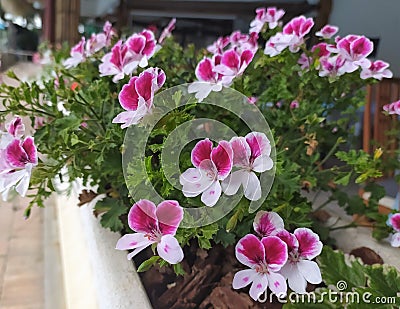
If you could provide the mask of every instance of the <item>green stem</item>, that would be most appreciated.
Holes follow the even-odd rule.
[[[333,154],[336,150],[338,146],[342,141],[339,137],[334,145],[325,157],[320,162],[311,172],[311,174],[312,174],[320,168]]]

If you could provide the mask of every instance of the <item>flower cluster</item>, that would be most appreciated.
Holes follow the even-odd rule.
[[[222,87],[227,87],[231,86],[235,78],[241,76],[252,60],[258,48],[258,35],[255,31],[249,35],[240,33],[239,31],[235,31],[230,36],[218,38],[214,43],[206,49],[210,52],[214,54],[210,57],[205,57],[197,65],[195,72],[198,81],[192,83],[188,89],[189,93],[195,93],[195,97],[201,102],[209,95],[211,91],[221,91]]]
[[[374,78],[380,80],[383,78],[391,78],[394,74],[388,69],[389,64],[381,60],[371,61],[367,59],[373,50],[373,42],[364,36],[356,35],[348,35],[343,38],[338,36],[331,40],[331,39],[338,31],[338,27],[330,25],[326,25],[321,30],[316,32],[316,36],[328,41],[312,46],[310,54],[302,53],[298,62],[303,70],[308,70],[314,62],[313,56],[318,56],[318,61],[315,66],[319,71],[319,76],[323,77],[327,76],[332,78],[361,69],[360,75],[361,79]],[[283,27],[283,31],[276,34],[269,38],[263,52],[271,57],[277,56],[287,48],[293,53],[298,52],[301,47],[305,47],[305,37],[311,30],[314,24],[313,19],[300,16],[294,18]]]
[[[93,33],[87,41],[83,36],[81,41],[72,48],[70,53],[70,57],[64,61],[64,65],[67,69],[75,67],[86,60],[86,58],[91,56],[97,52],[105,47],[110,46],[112,37],[116,35],[115,31],[112,27],[111,23],[106,22],[103,28],[103,32],[97,34]]]
[[[124,42],[121,40],[114,45],[111,51],[102,57],[102,62],[99,67],[100,76],[113,76],[113,81],[116,82],[124,78],[125,75],[132,74],[137,67],[139,66],[143,68],[148,65],[148,60],[155,54],[157,43],[153,32],[149,30],[143,30],[142,32],[133,34]]]
[[[400,100],[386,105],[383,107],[384,111],[385,111],[390,115],[391,115],[395,114],[400,115]]]
[[[284,10],[279,9],[279,10],[275,7],[269,7],[267,8],[260,8],[256,9],[256,16],[254,20],[250,23],[250,28],[249,33],[260,33],[266,23],[268,23],[268,27],[273,30],[277,26],[279,21],[283,16],[285,14]]]
[[[130,79],[129,83],[124,85],[119,95],[119,101],[121,105],[125,110],[119,114],[113,119],[113,123],[122,123],[121,128],[125,128],[131,125],[136,124],[147,114],[150,113],[153,103],[154,94],[162,87],[165,82],[166,78],[164,71],[158,68],[149,68],[141,73],[139,76],[135,76]]]
[[[394,233],[391,237],[391,245],[394,247],[400,247],[400,213],[395,213],[397,214],[390,215],[388,222],[391,227],[393,228],[394,232]]]
[[[23,138],[25,132],[25,128],[20,117],[16,117],[11,122],[6,125],[6,132],[0,132],[0,191],[2,194],[4,200],[6,200],[9,192],[13,187],[21,196],[25,196],[28,189],[32,170],[32,168],[38,164],[38,158],[36,146],[35,146],[33,137],[29,136]]]
[[[130,259],[149,246],[153,244],[157,244],[157,251],[158,255],[170,264],[176,264],[182,261],[184,256],[183,252],[175,236],[178,227],[183,218],[183,210],[177,201],[171,200],[167,200],[162,202],[157,206],[152,202],[148,200],[140,200],[131,207],[128,216],[128,226],[137,233],[131,234],[127,234],[121,237],[117,242],[116,249],[121,250],[134,250],[126,258]]]
[[[206,206],[213,206],[217,203],[222,191],[227,195],[235,195],[240,187],[243,186],[245,197],[250,200],[257,200],[261,198],[261,187],[260,182],[257,176],[254,172],[261,173],[273,168],[273,162],[270,156],[271,152],[271,146],[269,141],[264,133],[256,132],[252,132],[243,137],[233,137],[229,142],[225,141],[220,141],[217,147],[213,147],[212,143],[208,138],[197,143],[193,149],[191,155],[191,160],[195,168],[188,168],[180,177],[180,182],[183,187],[182,192],[187,197],[194,197],[202,193],[201,200]],[[233,167],[238,169],[232,172]]]
[[[292,233],[285,230],[283,220],[277,213],[273,212],[259,211],[256,216],[254,222],[254,230],[259,237],[249,234],[240,239],[236,246],[235,251],[237,259],[243,264],[251,269],[238,271],[234,277],[232,285],[234,289],[238,289],[251,285],[249,293],[254,300],[258,300],[262,293],[266,291],[268,287],[276,295],[281,296],[287,294],[287,289],[286,278],[290,288],[297,293],[304,294],[306,291],[307,282],[318,284],[322,281],[320,269],[316,262],[310,261],[320,254],[323,246],[317,234],[307,228],[298,228]]]

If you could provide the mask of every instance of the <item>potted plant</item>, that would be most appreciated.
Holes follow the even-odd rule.
[[[1,85],[0,91],[6,111],[1,112],[2,121],[9,114],[29,117],[36,128],[33,137],[22,138],[23,128],[19,117],[7,125],[2,137],[1,160],[6,163],[1,173],[0,189],[4,192],[15,188],[18,193],[25,194],[28,186],[36,190],[26,211],[28,217],[32,205],[40,205],[55,189],[54,178],[71,183],[78,179],[97,190],[81,192],[81,205],[98,197],[94,210],[103,227],[123,233],[115,248],[131,251],[127,258],[134,258],[139,272],[150,270],[142,276],[154,306],[158,308],[204,308],[221,306],[221,300],[228,309],[240,303],[242,307],[256,308],[267,291],[276,304],[286,299],[286,308],[300,305],[284,295],[302,295],[311,289],[326,307],[338,307],[349,300],[330,301],[322,297],[335,285],[336,291],[378,297],[393,297],[395,305],[399,300],[394,292],[400,285],[399,273],[393,268],[364,265],[332,250],[333,241],[328,235],[332,228],[318,221],[317,212],[334,200],[349,214],[362,214],[375,220],[374,235],[381,239],[389,235],[390,227],[386,225],[387,216],[377,213],[377,203],[385,191],[372,181],[381,175],[382,162],[379,153],[372,155],[351,148],[352,131],[351,126],[356,111],[363,103],[365,85],[391,75],[386,62],[366,59],[373,49],[372,41],[361,35],[334,37],[338,28],[328,25],[316,33],[321,43],[307,48],[306,38],[314,24],[312,18],[296,17],[282,27],[280,20],[284,12],[275,8],[259,8],[248,34],[237,32],[219,39],[205,50],[197,50],[192,46],[182,47],[170,37],[173,20],[156,40],[154,32],[146,29],[121,39],[107,22],[102,32],[83,39],[70,50],[66,47],[53,52],[47,75],[38,81],[20,83],[17,87]],[[351,182],[366,183],[371,192],[370,207],[366,208],[358,195],[350,196],[342,189]],[[315,209],[306,192],[329,192],[326,202]],[[267,43],[259,47],[261,36]]]

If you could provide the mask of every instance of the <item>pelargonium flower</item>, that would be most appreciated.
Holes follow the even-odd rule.
[[[241,54],[242,52],[246,50],[250,50],[254,53],[257,51],[258,47],[258,33],[254,32],[253,32],[248,35],[249,34],[244,34],[239,31],[234,31],[229,37],[230,44],[230,48],[228,49],[233,49],[236,51]],[[223,52],[220,53],[223,54]]]
[[[163,30],[158,40],[158,43],[161,44],[162,44],[165,39],[171,36],[172,31],[175,29],[176,19],[177,18],[173,18]]]
[[[125,128],[131,125],[136,124],[147,114],[150,112],[153,105],[154,94],[162,87],[165,82],[166,78],[164,71],[158,68],[149,68],[141,73],[139,76],[135,76],[130,79],[129,83],[124,85],[119,95],[119,101],[121,105],[126,111],[120,113],[113,119],[113,123],[122,123],[121,128]]]
[[[224,50],[225,47],[230,43],[231,39],[229,36],[225,36],[227,37],[220,37],[212,44],[207,47],[207,49],[210,53],[215,54],[222,54]]]
[[[152,202],[148,200],[140,200],[131,207],[128,216],[128,225],[136,233],[132,234],[126,234],[119,239],[116,246],[116,250],[134,250],[126,258],[131,259],[140,252],[149,246],[155,243],[157,244],[157,251],[158,255],[170,264],[176,264],[182,261],[184,256],[183,251],[175,237],[176,232],[183,217],[183,210],[177,201],[171,200],[166,200],[162,202],[157,206]]]
[[[3,199],[6,200],[9,190],[15,186],[15,190],[22,196],[25,196],[28,189],[32,170],[32,168],[38,164],[37,150],[33,138],[28,136],[23,141],[18,138],[13,139],[6,147],[0,150],[0,190],[3,194]]]
[[[269,38],[269,39],[266,43],[264,51],[264,54],[269,55],[267,56],[273,57],[279,54],[285,49],[289,46],[292,46],[297,41],[295,35],[291,34],[284,34],[280,32],[273,36]]]
[[[378,80],[382,80],[382,78],[392,78],[393,74],[388,68],[389,64],[385,62],[380,60],[376,60],[376,61],[370,63],[370,65],[371,66],[362,68],[362,72],[360,74],[361,79],[374,78]]]
[[[233,154],[231,146],[227,141],[220,141],[217,147],[213,147],[212,143],[208,138],[198,142],[193,149],[191,155],[191,160],[195,168],[188,168],[180,177],[180,182],[183,187],[182,190],[183,194],[187,197],[194,197],[202,193],[201,200],[206,206],[214,206],[217,202],[221,194],[221,186],[220,181],[225,179],[231,171],[233,162]]]
[[[390,225],[391,225],[395,232],[391,237],[391,245],[394,247],[400,247],[400,213],[397,213],[393,215],[392,214],[389,220]]]
[[[284,26],[283,31],[283,35],[289,35],[293,36],[288,47],[291,52],[297,52],[302,44],[304,43],[304,38],[310,31],[314,24],[313,18],[305,18],[304,16],[300,16],[294,18],[288,23]]]
[[[198,80],[194,82],[188,86],[188,93],[195,93],[195,97],[201,102],[209,95],[211,91],[217,92],[222,90],[222,75],[215,71],[215,66],[220,64],[221,59],[221,55],[215,55],[211,58],[205,58],[199,62],[195,70],[195,74]]]
[[[278,273],[282,266],[286,263],[288,257],[287,244],[275,236],[269,236],[265,237],[260,240],[252,234],[248,234],[239,240],[235,248],[236,258],[243,264],[249,267],[250,269],[238,271],[235,275],[231,286],[235,289],[239,289],[247,286],[251,283],[249,294],[253,299],[257,301],[261,294],[269,287],[274,294],[281,296],[287,293],[287,286],[286,281],[282,275]]]
[[[107,39],[105,34],[103,33],[101,33],[97,34],[93,33],[90,38],[86,43],[86,49],[85,53],[87,57],[92,55],[106,46],[106,43]]]
[[[235,77],[241,76],[249,64],[252,60],[254,56],[254,52],[249,49],[240,52],[237,50],[231,49],[224,52],[222,55],[220,64],[217,64],[214,69],[214,71],[222,75],[222,83],[227,86],[231,85]]]
[[[400,100],[395,102],[383,106],[384,111],[385,111],[391,115],[395,114],[400,115]]]
[[[322,282],[321,272],[317,263],[311,260],[313,259],[321,253],[323,245],[319,238],[320,237],[308,228],[298,228],[292,234],[283,229],[275,235],[287,244],[288,252],[288,259],[285,265],[281,268],[280,273],[288,280],[289,286],[295,293],[303,294],[306,292],[307,282],[314,284],[318,284]]]
[[[335,77],[340,76],[346,73],[347,71],[346,66],[345,68],[346,61],[341,55],[337,55],[335,56],[321,59],[320,67],[319,72],[319,76],[322,77],[327,76],[331,77]]]
[[[242,184],[244,190],[244,194],[247,199],[252,200],[258,200],[261,196],[261,187],[260,182],[255,172],[261,173],[271,169],[273,166],[273,162],[270,157],[271,149],[270,142],[264,133],[257,132],[253,132],[246,135],[246,137],[233,137],[230,142],[233,152],[233,166],[240,168],[228,176],[222,183],[223,192],[227,195],[235,195]]]
[[[274,236],[280,231],[284,230],[284,223],[282,218],[275,212],[262,211],[258,211],[255,217],[253,224],[254,231],[261,237]]]
[[[265,8],[260,8],[256,9],[256,16],[254,20],[250,23],[250,28],[249,32],[251,33],[253,32],[260,33],[265,23],[268,23],[269,29],[273,29],[278,25],[278,21],[282,18],[285,13],[285,11],[280,9],[279,10],[275,7],[268,7],[267,9]]]
[[[117,34],[115,30],[113,29],[112,24],[108,21],[106,21],[103,27],[103,31],[106,37],[106,45],[107,47],[110,46],[112,38],[112,37],[117,36]]]
[[[336,52],[346,61],[345,67],[346,73],[351,73],[358,69],[358,67],[362,67],[362,68],[370,66],[370,61],[366,58],[373,50],[373,42],[364,36],[353,35],[349,35],[337,41],[336,48],[331,48],[331,51]]]
[[[14,139],[19,139],[24,135],[25,131],[25,127],[23,123],[21,118],[17,116],[12,120],[8,123],[5,126],[6,131],[4,132],[0,131],[0,151],[5,149]],[[0,162],[1,166],[2,162]],[[3,163],[4,164],[5,160]]]
[[[66,59],[63,63],[64,66],[68,69],[75,67],[82,62],[84,62],[86,58],[85,55],[85,43],[86,41],[84,37],[82,37],[80,42],[73,47],[72,48],[70,52],[70,58]]]
[[[100,76],[113,76],[113,82],[115,83],[120,80],[124,78],[125,75],[131,74],[136,67],[138,63],[134,58],[129,52],[129,48],[120,40],[113,46],[110,52],[103,56],[101,60],[102,62],[99,66]]]
[[[148,30],[144,30],[138,34],[134,34],[127,39],[126,45],[128,46],[129,50],[133,57],[135,62],[138,65],[143,68],[148,65],[148,61],[154,54],[156,50],[156,42],[153,31]]]
[[[339,29],[337,26],[329,25],[330,24],[326,25],[320,30],[315,33],[315,35],[321,37],[325,39],[329,39],[335,35],[338,31]]]

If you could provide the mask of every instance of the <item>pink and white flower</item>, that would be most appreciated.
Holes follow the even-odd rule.
[[[229,86],[232,84],[234,78],[241,76],[249,64],[252,60],[254,56],[254,52],[249,49],[240,52],[237,50],[231,49],[224,52],[222,55],[220,64],[217,64],[214,69],[215,72],[221,74],[222,76],[221,80],[224,85]]]
[[[319,74],[320,77],[323,77],[328,76],[333,78],[344,74],[348,71],[346,67],[346,61],[341,55],[337,55],[335,56],[321,59]]]
[[[319,37],[321,37],[325,39],[328,39],[332,38],[338,31],[340,29],[336,26],[331,25],[327,24],[329,25],[325,25],[321,30],[316,32],[315,35]]]
[[[313,18],[305,18],[304,16],[300,16],[294,18],[288,23],[284,26],[283,30],[283,34],[286,35],[293,36],[288,47],[291,52],[297,52],[302,44],[304,44],[304,38],[310,31],[314,24]]]
[[[255,172],[261,173],[271,169],[273,166],[273,160],[270,158],[271,148],[270,142],[264,133],[257,132],[253,132],[246,135],[246,137],[233,137],[230,142],[233,152],[233,165],[239,168],[227,177],[222,183],[223,192],[227,195],[235,195],[242,184],[244,190],[244,194],[247,199],[255,201],[261,198],[261,187],[260,182]]]
[[[252,283],[249,294],[256,302],[261,295],[269,287],[274,294],[281,296],[286,294],[287,290],[287,286],[286,281],[282,275],[277,273],[286,262],[288,257],[287,245],[282,240],[275,236],[271,236],[265,237],[260,240],[252,234],[248,234],[239,240],[235,248],[236,258],[243,264],[251,269],[242,270],[236,273],[231,286],[235,289],[241,289]]]
[[[254,231],[262,238],[263,237],[272,236],[276,236],[280,231],[284,230],[284,223],[282,218],[275,212],[259,211],[256,215],[253,224]]]
[[[116,246],[116,250],[134,250],[126,256],[129,260],[149,246],[156,243],[157,245],[157,252],[160,257],[171,264],[176,264],[182,261],[184,256],[183,251],[175,237],[176,232],[183,217],[183,210],[177,201],[171,200],[167,200],[162,202],[157,206],[152,202],[148,200],[140,200],[131,207],[128,216],[128,225],[136,233],[132,234],[126,234],[119,239]]]
[[[73,47],[72,48],[70,52],[70,58],[66,59],[63,63],[64,66],[68,69],[75,67],[79,64],[85,61],[86,58],[85,53],[85,45],[86,41],[84,37],[82,37],[80,42]]]
[[[222,54],[224,50],[225,47],[228,46],[231,41],[231,38],[228,36],[224,37],[220,37],[212,44],[207,47],[207,49],[210,53],[215,54]]]
[[[370,66],[366,68],[362,68],[362,71],[360,75],[361,79],[374,78],[378,80],[382,80],[382,78],[391,78],[393,77],[393,73],[388,69],[389,65],[389,64],[385,62],[380,60],[375,60],[377,61],[371,62]]]
[[[203,101],[212,91],[216,92],[221,91],[223,86],[222,81],[222,75],[216,72],[215,69],[216,65],[220,64],[221,59],[221,55],[216,54],[211,58],[205,58],[199,62],[195,70],[195,74],[198,80],[199,81],[194,82],[188,86],[188,93],[194,93],[199,102]]]
[[[364,68],[370,66],[370,61],[366,58],[373,50],[373,43],[369,39],[364,36],[353,35],[349,35],[337,41],[336,48],[330,48],[330,51],[336,52],[346,61],[345,65],[345,69],[346,73],[350,73],[356,71],[360,67]]]
[[[254,20],[250,23],[250,33],[254,32],[259,33],[262,29],[265,23],[268,23],[269,29],[273,29],[278,25],[278,21],[282,18],[285,13],[285,11],[280,9],[279,10],[275,7],[271,7],[267,8],[260,8],[256,9],[256,16]]]
[[[308,228],[298,228],[292,234],[283,229],[275,235],[287,244],[288,252],[288,259],[285,265],[281,268],[280,272],[284,277],[288,279],[289,286],[295,293],[303,294],[306,292],[307,282],[314,284],[318,284],[322,282],[321,272],[317,263],[311,260],[313,259],[321,253],[323,245],[319,238],[320,237]]]
[[[106,21],[103,27],[103,31],[106,37],[106,45],[107,47],[110,46],[112,38],[112,37],[117,36],[117,33],[114,28],[113,30],[112,24],[108,21]]]
[[[166,38],[170,37],[172,32],[175,28],[176,20],[176,18],[173,18],[169,23],[166,28],[164,28],[158,40],[158,43],[161,44],[163,43]]]
[[[220,141],[217,147],[213,147],[212,143],[208,138],[197,143],[193,149],[191,155],[191,160],[195,168],[188,168],[180,177],[180,182],[183,187],[182,190],[183,194],[187,197],[193,197],[198,196],[201,192],[201,201],[207,206],[212,207],[217,203],[222,191],[220,181],[225,179],[231,171],[233,163],[233,154],[231,146],[227,141]]]
[[[120,80],[124,78],[125,75],[131,74],[138,64],[133,57],[129,52],[129,48],[120,40],[113,46],[110,52],[103,56],[102,62],[99,66],[100,76],[113,76],[113,82],[115,83]]]
[[[142,69],[148,65],[148,61],[154,54],[156,50],[156,41],[153,32],[149,30],[144,30],[138,34],[134,34],[127,39],[126,45],[128,46],[129,50],[135,61]]]
[[[3,199],[6,200],[9,191],[14,187],[17,192],[22,196],[25,196],[28,189],[32,170],[32,168],[38,164],[37,150],[33,138],[28,136],[23,140],[20,139],[23,128],[23,125],[17,121],[13,121],[13,123],[9,126],[8,133],[15,138],[6,145],[0,149],[0,191],[3,195]],[[4,144],[3,137],[8,141],[8,136],[3,135],[0,144]]]
[[[400,115],[400,100],[383,106],[383,110],[390,114],[391,115],[395,114]]]
[[[258,33],[254,32],[250,33],[250,35],[246,34],[242,34],[240,31],[236,31],[231,34],[229,38],[230,42],[230,48],[228,49],[232,49],[236,51],[240,54],[244,51],[246,50],[250,50],[254,53],[257,51],[258,47],[258,37],[259,39]],[[224,52],[223,51],[219,54],[223,54]]]
[[[395,232],[391,237],[391,245],[394,247],[400,247],[400,213],[395,213],[397,214],[392,215],[389,220],[390,224],[394,230]]]
[[[86,43],[86,56],[88,57],[94,54],[106,46],[106,43],[107,39],[105,34],[103,33],[95,34],[93,33],[90,38]]]
[[[267,56],[273,57],[279,54],[285,49],[290,46],[294,45],[295,42],[297,42],[295,35],[291,34],[284,34],[280,32],[275,35],[271,37],[270,38],[266,43],[265,49],[264,50],[264,54],[269,55]]]
[[[130,79],[129,83],[124,85],[119,95],[119,101],[121,105],[125,110],[119,114],[113,119],[113,123],[122,123],[121,128],[125,128],[131,125],[136,124],[147,114],[150,113],[153,105],[154,94],[162,87],[165,82],[166,78],[164,71],[158,68],[149,68],[141,73],[139,76],[135,76]]]

